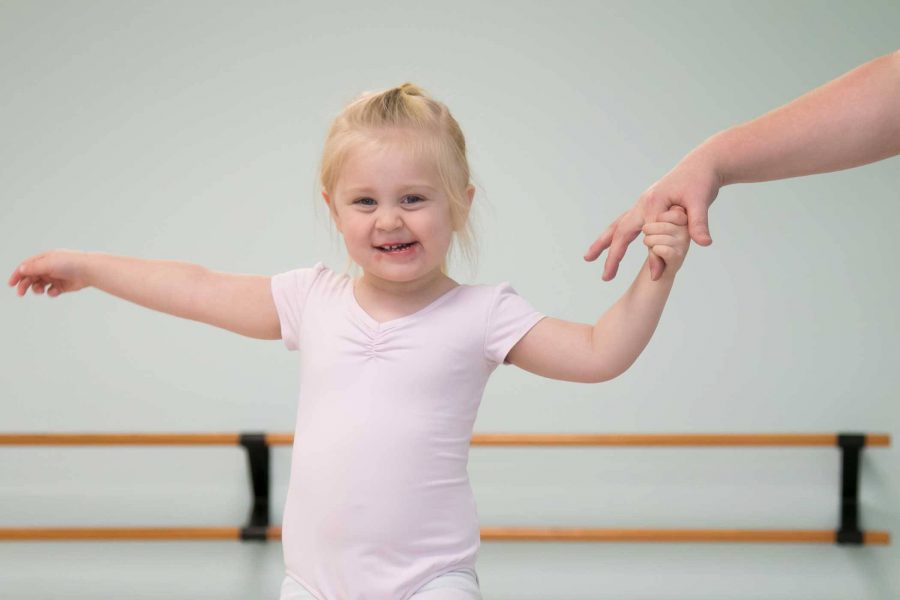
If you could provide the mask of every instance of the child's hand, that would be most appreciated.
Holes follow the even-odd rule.
[[[690,238],[687,225],[688,221],[687,215],[682,207],[675,205],[659,217],[659,221],[645,224],[642,229],[645,235],[644,244],[648,246],[651,253],[661,258],[665,264],[665,272],[668,273],[671,268],[672,273],[680,269],[689,248]]]
[[[79,251],[59,249],[41,253],[25,259],[13,272],[8,281],[9,286],[17,285],[17,295],[24,296],[30,286],[34,294],[42,294],[46,285],[51,286],[47,293],[51,297],[55,297],[63,293],[77,291],[88,285],[83,272],[84,258],[85,253]]]

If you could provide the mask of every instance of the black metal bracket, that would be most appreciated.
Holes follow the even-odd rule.
[[[836,543],[840,545],[864,545],[863,534],[859,527],[859,499],[858,501],[860,456],[865,444],[865,434],[838,434],[838,445],[841,449],[842,458],[840,507],[841,515],[840,527],[836,533]]]
[[[264,433],[242,433],[240,437],[240,445],[247,449],[248,462],[252,487],[253,502],[248,525],[241,529],[241,541],[266,541],[270,517],[269,506],[270,458],[269,447]]]

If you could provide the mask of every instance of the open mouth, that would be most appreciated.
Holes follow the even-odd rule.
[[[391,245],[389,246],[381,246],[375,247],[380,251],[384,253],[393,254],[400,253],[411,250],[413,246],[417,245],[419,242],[411,242],[411,243]]]

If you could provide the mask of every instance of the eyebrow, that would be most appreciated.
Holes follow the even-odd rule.
[[[348,188],[344,191],[349,194],[366,193],[374,193],[375,189],[365,186],[360,186],[356,187]],[[403,186],[400,190],[408,190],[418,188],[424,188],[433,191],[437,191],[435,188],[428,184],[424,183],[414,183]]]

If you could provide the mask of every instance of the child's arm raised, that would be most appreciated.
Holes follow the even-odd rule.
[[[690,242],[686,215],[681,207],[674,207],[661,216],[660,221],[644,225],[645,243],[653,254],[666,261],[667,267],[658,281],[651,280],[648,257],[632,285],[614,305],[606,311],[594,326],[547,317],[538,322],[508,353],[507,360],[523,369],[549,378],[586,383],[596,383],[614,378],[629,368],[647,345],[656,327],[674,281],[676,271],[681,267]]]
[[[220,273],[188,262],[143,259],[96,252],[84,252],[69,250],[54,250],[36,255],[23,261],[10,277],[8,284],[17,286],[17,294],[23,296],[29,288],[38,295],[49,285],[48,295],[52,297],[91,286],[126,300],[157,311],[223,328],[242,335],[260,339],[281,339],[280,324],[272,296],[269,276]]]

